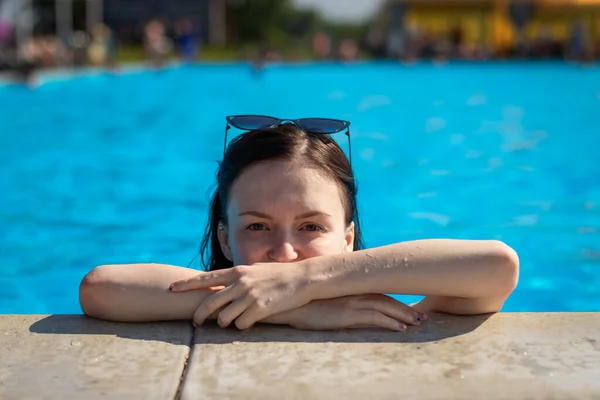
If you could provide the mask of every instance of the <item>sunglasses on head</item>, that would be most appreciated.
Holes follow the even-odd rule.
[[[308,133],[317,134],[334,134],[346,130],[346,136],[348,137],[349,159],[351,164],[351,158],[350,121],[325,118],[304,118],[292,120],[293,119],[281,119],[269,116],[251,115],[237,115],[226,117],[227,122],[224,145],[224,152],[226,151],[227,145],[227,134],[230,128],[234,127],[241,130],[252,131],[271,128],[282,125],[289,124],[294,125]]]

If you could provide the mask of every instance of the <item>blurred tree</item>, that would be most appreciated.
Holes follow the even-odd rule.
[[[320,22],[319,14],[312,10],[298,10],[290,0],[247,0],[242,2],[238,1],[230,2],[228,13],[229,25],[233,31],[235,41],[239,43],[248,43],[261,44],[268,43],[284,45],[290,42],[304,37],[314,31]]]
[[[365,39],[367,34],[369,30],[369,24],[366,22],[362,23],[342,22],[337,22],[335,23],[331,22],[326,24],[326,28],[331,34],[334,38],[343,40],[347,38],[349,39],[353,39],[357,41],[361,41]]]
[[[229,42],[235,46],[241,47],[250,54],[272,50],[283,53],[288,58],[296,58],[311,57],[313,36],[319,32],[324,32],[331,37],[334,49],[346,39],[351,39],[360,45],[364,43],[368,30],[369,23],[338,22],[324,19],[319,12],[313,9],[300,9],[290,0],[228,0],[227,20],[229,35]]]

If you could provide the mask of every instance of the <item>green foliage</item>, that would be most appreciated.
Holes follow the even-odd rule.
[[[296,9],[289,0],[246,0],[242,5],[235,7],[233,6],[228,10],[229,24],[233,29],[238,43],[265,43],[273,41],[278,42],[284,41],[294,36],[302,36],[313,22],[311,16]]]
[[[289,0],[247,0],[237,6],[230,6],[228,13],[228,22],[233,32],[234,41],[237,45],[246,46],[269,45],[281,47],[295,46],[299,44],[308,45],[313,34],[320,30],[327,32],[336,39],[352,38],[359,41],[363,38],[366,32],[367,24],[334,23],[323,20],[317,11],[308,9],[299,9]]]
[[[363,23],[359,24],[355,23],[328,23],[326,29],[326,31],[336,40],[342,40],[348,38],[356,40],[358,42],[362,41],[367,35],[369,27],[368,23]]]

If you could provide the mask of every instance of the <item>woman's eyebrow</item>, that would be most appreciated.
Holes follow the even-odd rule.
[[[313,211],[309,211],[297,216],[295,219],[298,220],[298,219],[302,219],[320,216],[329,217],[331,217],[332,216],[328,214],[320,211],[315,210]]]
[[[331,217],[331,215],[317,210],[312,210],[314,211],[309,211],[299,215],[295,218],[296,220],[303,219],[320,216]],[[245,216],[252,216],[260,218],[270,220],[274,220],[270,215],[256,211],[247,211],[239,214],[240,217]]]
[[[254,216],[259,218],[271,220],[273,219],[270,215],[256,211],[247,211],[239,214],[240,217],[245,216]]]

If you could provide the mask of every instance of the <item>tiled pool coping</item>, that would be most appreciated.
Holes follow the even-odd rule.
[[[75,315],[0,315],[0,399],[44,399],[194,399],[198,398],[287,399],[387,398],[392,399],[583,399],[600,398],[600,313],[502,313],[491,316],[463,317],[435,315],[423,326],[401,333],[372,330],[313,332],[265,325],[243,332],[232,329],[224,330],[212,325],[194,330],[187,322],[140,324],[110,323]]]

